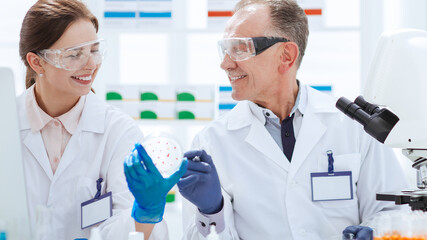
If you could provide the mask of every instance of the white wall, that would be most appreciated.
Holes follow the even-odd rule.
[[[361,0],[361,24],[360,28],[361,42],[361,94],[363,92],[369,69],[378,40],[382,32],[403,28],[414,28],[423,30],[427,30],[427,1],[423,0]],[[415,188],[416,186],[416,172],[411,168],[412,162],[403,156],[400,149],[395,149],[395,152],[407,174],[410,185]]]
[[[35,1],[29,0],[19,0],[15,1],[0,1],[0,66],[6,66],[12,68],[16,79],[20,79],[16,83],[16,89],[17,93],[24,91],[24,82],[21,80],[25,77],[24,72],[24,67],[21,63],[18,51],[18,46],[20,29],[23,18],[25,14],[30,7]]]
[[[427,1],[423,0],[361,0],[361,24],[360,28],[361,38],[361,66],[362,86],[364,86],[369,69],[378,40],[382,32],[403,28],[414,28],[423,30],[427,30]]]
[[[194,18],[200,17],[200,12],[194,8],[195,0],[174,0],[177,19],[176,27],[172,30],[161,30],[153,31],[128,29],[124,31],[111,30],[101,25],[100,36],[107,40],[109,51],[94,86],[102,99],[105,92],[105,83],[117,83],[206,84],[227,84],[228,80],[220,68],[215,43],[221,36],[222,29],[203,29],[206,23],[194,24]],[[317,85],[330,84],[334,86],[334,95],[347,97],[353,99],[360,94],[379,35],[382,31],[404,27],[412,27],[427,30],[427,0],[325,0],[325,9],[324,28],[320,30],[311,30],[307,51],[297,77],[304,83]],[[0,1],[0,66],[10,66],[15,72],[17,93],[24,91],[24,68],[19,58],[18,51],[19,32],[21,23],[25,13],[36,0],[17,0],[13,1]],[[153,131],[168,131],[185,136],[186,145],[184,149],[188,148],[190,140],[199,129],[203,127],[204,123],[189,124],[174,122],[165,122],[164,124],[142,123],[141,128],[146,134]],[[103,0],[86,0],[90,8],[100,19],[103,14]],[[413,184],[413,173],[409,161],[401,157],[402,164],[408,173],[409,179]],[[178,231],[180,222],[174,218],[172,222],[175,227],[174,232]],[[206,7],[201,0],[196,0],[201,8]]]

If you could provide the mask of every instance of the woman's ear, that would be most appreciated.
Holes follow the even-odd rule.
[[[36,54],[32,52],[28,52],[26,56],[26,59],[29,65],[37,74],[44,73],[43,62],[43,60]]]
[[[281,48],[280,63],[279,68],[279,72],[283,74],[284,73],[286,72],[296,64],[299,54],[299,49],[296,43],[292,42],[285,42]]]

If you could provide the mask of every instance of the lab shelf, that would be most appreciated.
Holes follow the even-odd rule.
[[[168,125],[180,127],[191,126],[204,126],[208,124],[214,120],[182,120],[178,119],[172,120],[166,120],[148,119],[140,119],[136,120],[139,125]]]

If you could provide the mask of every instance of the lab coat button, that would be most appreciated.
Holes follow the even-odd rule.
[[[306,234],[306,230],[305,229],[301,229],[300,232],[301,236],[305,236]]]
[[[58,121],[54,121],[54,124],[57,128],[59,126],[59,122]]]

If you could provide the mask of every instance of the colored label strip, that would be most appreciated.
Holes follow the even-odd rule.
[[[233,15],[232,11],[208,11],[208,17],[231,17]]]
[[[322,15],[322,9],[305,9],[304,11],[306,15]]]
[[[134,18],[136,17],[136,13],[134,12],[105,12],[104,15],[105,18]]]
[[[139,17],[144,18],[170,18],[172,17],[172,13],[170,12],[140,12],[139,15]]]
[[[219,104],[218,108],[220,109],[218,110],[228,110],[232,109],[237,105],[235,104]]]
[[[230,86],[220,86],[219,89],[219,91],[232,91],[232,87]]]
[[[311,86],[311,87],[319,91],[332,91],[332,86],[324,85],[325,86],[318,85],[315,85]]]

